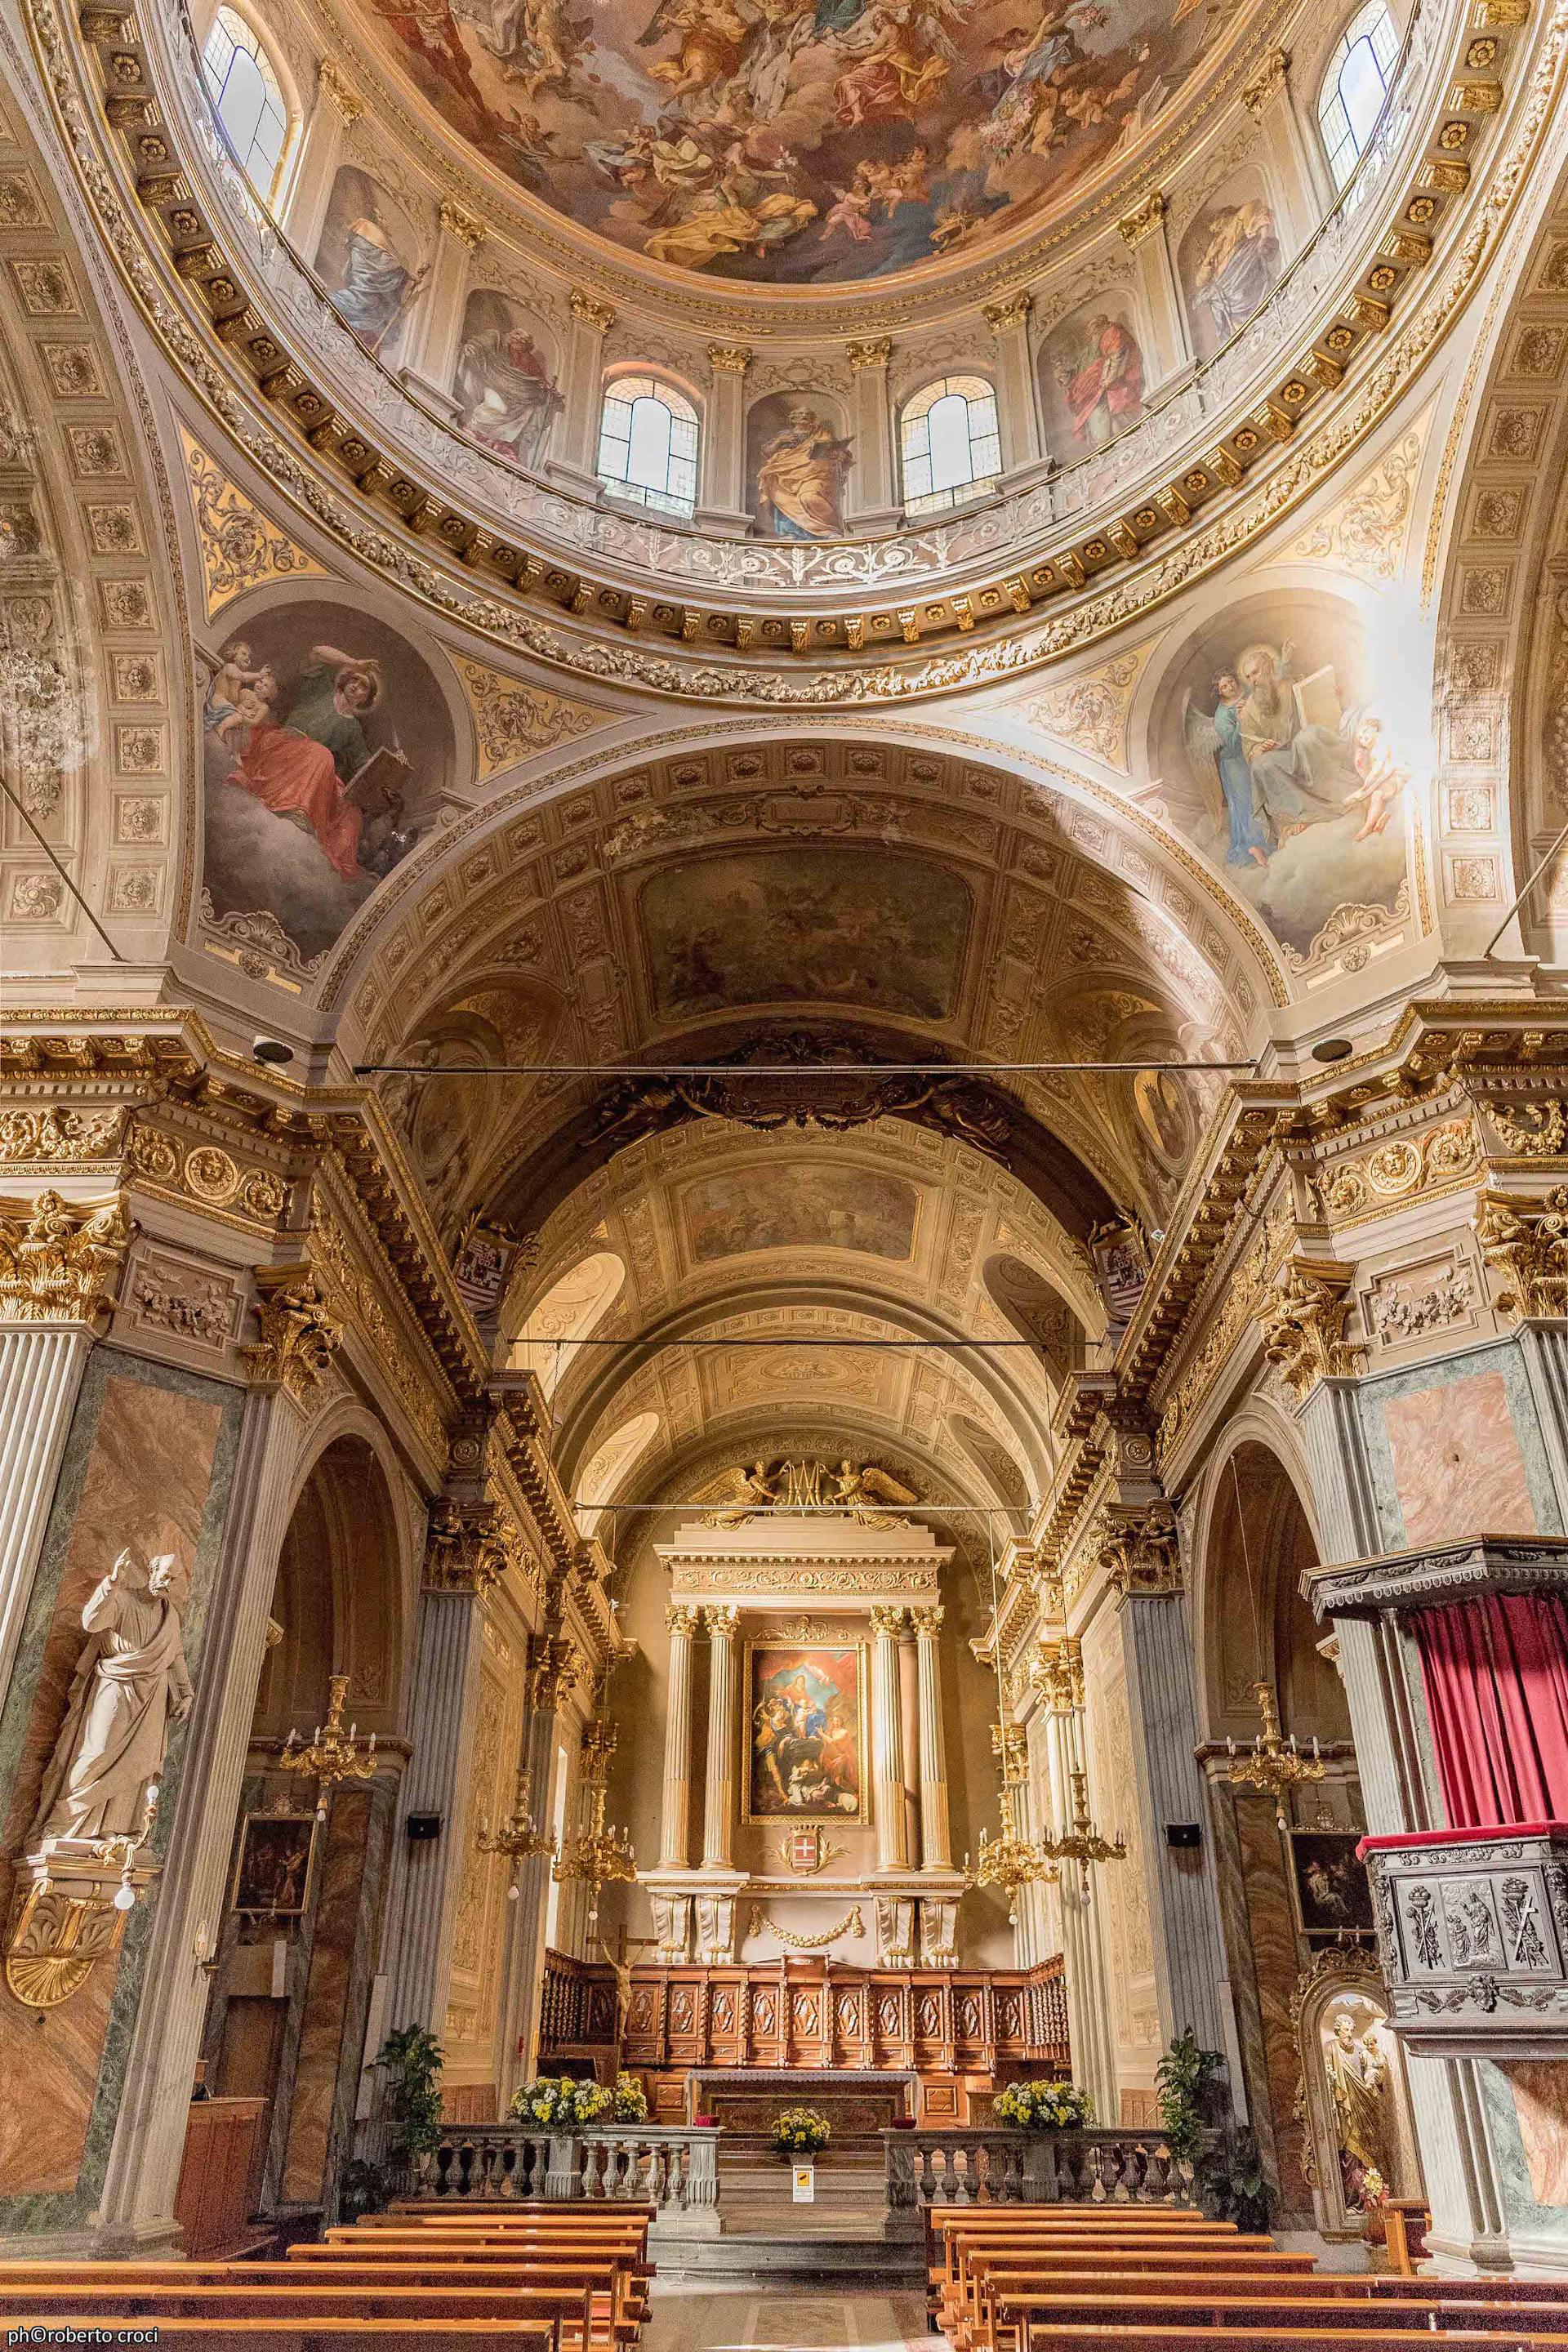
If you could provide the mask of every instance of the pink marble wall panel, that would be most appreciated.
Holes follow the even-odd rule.
[[[1501,1373],[1479,1372],[1439,1387],[1391,1398],[1384,1405],[1385,1424],[1407,1544],[1414,1545],[1478,1532],[1535,1532],[1538,1525]]]
[[[81,1611],[93,1588],[127,1544],[145,1553],[171,1551],[192,1571],[220,1432],[220,1405],[111,1375],[107,1381],[0,1844],[11,1857],[19,1853],[35,1811],[41,1777],[64,1717],[67,1695],[82,1644]],[[106,1963],[68,2003],[41,2013],[20,2007],[0,1979],[0,2083],[27,2084],[26,2099],[0,2098],[0,2196],[71,2189],[80,2168],[117,1969]],[[8,1912],[15,1864],[0,1860],[0,1909]]]
[[[1525,2062],[1503,2069],[1510,2081],[1533,2196],[1542,2205],[1568,2206],[1568,2063]]]

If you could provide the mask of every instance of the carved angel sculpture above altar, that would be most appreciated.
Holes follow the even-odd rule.
[[[813,1459],[785,1460],[770,1465],[766,1461],[728,1469],[699,1489],[695,1500],[722,1507],[706,1514],[704,1524],[719,1528],[738,1528],[764,1510],[846,1514],[863,1526],[888,1529],[902,1523],[902,1511],[887,1509],[886,1506],[912,1506],[916,1495],[876,1465],[841,1460],[837,1465]]]

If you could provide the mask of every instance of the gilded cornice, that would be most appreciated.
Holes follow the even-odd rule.
[[[901,612],[819,613],[804,628],[767,615],[676,603],[647,615],[673,639],[712,648],[710,661],[662,655],[647,643],[612,644],[519,610],[518,594],[595,607],[596,625],[614,637],[640,600],[528,557],[411,476],[342,420],[254,310],[178,173],[142,173],[137,191],[168,238],[187,301],[198,289],[221,340],[297,436],[292,446],[256,422],[165,299],[165,281],[149,270],[106,173],[84,172],[110,241],[150,321],[241,446],[348,549],[431,604],[493,636],[574,671],[680,696],[794,707],[852,706],[969,688],[1056,657],[1172,593],[1238,549],[1292,504],[1378,419],[1448,325],[1482,262],[1542,127],[1564,32],[1562,2],[1548,23],[1521,131],[1480,205],[1484,233],[1471,232],[1440,292],[1360,385],[1353,403],[1271,474],[1263,489],[1115,593],[1077,607],[1036,635],[1013,634],[1020,610],[1078,593],[1103,572],[1134,562],[1199,507],[1237,487],[1253,466],[1295,439],[1299,419],[1340,380],[1432,257],[1434,234],[1458,192],[1413,194],[1340,315],[1287,376],[1196,465],[1118,522],[1002,581],[914,608],[915,637],[952,630],[971,639],[963,652],[932,659],[814,668],[816,656],[878,636],[896,645],[910,635]],[[105,67],[105,104],[127,140],[167,146],[144,59],[129,37]],[[61,30],[47,0],[36,0],[32,18],[79,158],[87,139],[63,66]],[[367,530],[322,478],[324,458],[339,480],[351,480],[387,527]],[[724,650],[795,653],[799,669],[728,665]],[[1449,135],[1468,151],[1489,117],[1484,110],[1434,131],[1435,148]],[[466,578],[432,555],[442,547],[461,558]]]

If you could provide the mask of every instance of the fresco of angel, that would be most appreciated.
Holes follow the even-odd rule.
[[[672,101],[731,79],[741,65],[747,35],[747,22],[732,0],[661,0],[645,30],[638,37],[638,47],[646,47],[666,38],[679,39],[679,57],[654,63],[649,69],[653,78],[666,84]]]

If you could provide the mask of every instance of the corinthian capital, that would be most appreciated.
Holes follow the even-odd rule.
[[[909,1613],[917,1637],[923,1639],[934,1639],[938,1636],[944,1619],[944,1609],[941,1604],[912,1608]]]
[[[696,1633],[700,1612],[695,1606],[679,1603],[668,1603],[665,1609],[667,1629],[672,1635],[689,1639]]]
[[[1267,1355],[1279,1365],[1287,1386],[1300,1402],[1323,1379],[1354,1376],[1364,1344],[1345,1339],[1353,1269],[1335,1260],[1298,1255],[1286,1263],[1278,1287],[1262,1304],[1260,1314]]]
[[[22,1201],[0,1206],[0,1321],[33,1325],[91,1321],[114,1303],[132,1229],[121,1196],[89,1209],[68,1205],[58,1192],[47,1189],[30,1205]]]
[[[422,1582],[427,1591],[481,1594],[501,1577],[512,1556],[517,1536],[501,1507],[489,1502],[465,1504],[444,1500],[438,1503],[430,1517]]]
[[[1114,1507],[1101,1514],[1090,1534],[1090,1545],[1106,1569],[1108,1585],[1119,1599],[1164,1597],[1181,1592],[1184,1586],[1175,1516],[1169,1504],[1158,1501],[1132,1513]]]
[[[542,1635],[530,1640],[529,1694],[531,1706],[542,1713],[552,1713],[585,1676],[584,1662],[569,1638]]]
[[[738,1608],[731,1604],[707,1606],[704,1612],[707,1629],[711,1639],[732,1639],[737,1630],[739,1616]]]
[[[1504,1196],[1491,1192],[1479,1196],[1473,1223],[1484,1262],[1493,1278],[1497,1307],[1524,1318],[1561,1318],[1568,1313],[1568,1186],[1552,1186],[1542,1196]]]
[[[902,1607],[888,1605],[873,1606],[869,1613],[873,1631],[879,1637],[897,1639],[905,1627],[906,1612]]]
[[[313,1269],[306,1264],[288,1267],[257,1270],[255,1311],[260,1333],[259,1342],[240,1351],[253,1385],[265,1388],[279,1387],[301,1402],[328,1369],[342,1339],[342,1326],[328,1310],[326,1296]]]

